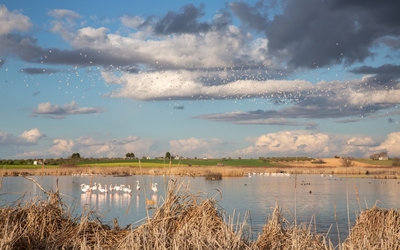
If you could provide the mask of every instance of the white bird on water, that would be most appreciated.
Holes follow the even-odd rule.
[[[151,185],[153,186],[151,188],[155,194],[156,192],[157,194],[158,190],[157,185],[159,184],[155,183]]]
[[[81,184],[81,188],[82,192],[90,192],[91,190],[90,186],[86,184],[82,183],[84,184]]]
[[[97,188],[97,184],[95,181],[94,184],[91,188],[91,190],[96,190]]]
[[[136,189],[138,192],[140,189],[139,181],[137,179],[136,184],[137,182]]]
[[[105,184],[103,189],[100,183],[98,189],[101,193],[108,193],[107,184],[106,186]]]
[[[121,190],[121,186],[120,185],[116,185],[115,183],[114,188],[115,191],[120,191]]]
[[[123,191],[127,193],[131,193],[132,191],[130,187],[130,185],[126,186],[128,187],[123,188]]]

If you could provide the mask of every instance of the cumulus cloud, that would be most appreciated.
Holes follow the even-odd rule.
[[[158,20],[154,26],[154,30],[156,34],[171,34],[175,33],[179,34],[186,33],[193,33],[204,32],[208,31],[211,27],[210,23],[204,22],[198,22],[198,19],[204,16],[204,5],[202,5],[198,8],[191,4],[187,4],[182,8],[181,13],[177,13],[172,11],[168,12],[164,17]]]
[[[70,10],[64,9],[54,9],[49,11],[48,10],[47,14],[56,18],[63,19],[61,18],[66,18],[77,19],[82,18],[82,16],[75,12]]]
[[[10,133],[0,131],[0,145],[1,147],[8,146],[27,146],[34,145],[41,139],[47,136],[41,132],[38,128],[34,128],[29,130],[24,131],[21,135],[16,136]]]
[[[26,16],[16,11],[10,12],[7,8],[6,6],[1,4],[0,7],[0,24],[1,22],[0,31],[0,36],[2,36],[8,34],[12,31],[15,30],[22,31],[26,31],[30,29],[32,25],[30,19]]]
[[[230,142],[215,138],[208,139],[191,137],[186,139],[169,140],[169,146],[160,141],[132,136],[110,139],[100,139],[90,136],[85,136],[74,139],[66,139],[58,138],[54,139],[50,147],[42,151],[30,151],[28,147],[34,145],[46,136],[36,128],[24,132],[18,136],[0,131],[0,146],[2,150],[0,154],[1,158],[9,156],[5,154],[12,152],[19,158],[29,158],[42,157],[45,153],[47,158],[65,158],[76,152],[85,157],[122,157],[129,152],[134,152],[137,157],[146,156],[155,157],[164,155],[166,151],[182,156],[193,157],[208,157],[212,158],[231,157],[257,158],[261,156],[292,156],[329,157],[335,155],[361,157],[369,157],[370,154],[386,150],[392,158],[400,155],[397,145],[400,143],[400,132],[389,133],[384,141],[364,135],[352,136],[337,135],[305,130],[282,131],[260,135],[250,141],[254,144],[246,148],[234,150],[235,143]]]
[[[180,71],[174,71],[152,72],[140,74],[123,74],[116,76],[107,72],[101,74],[107,83],[118,84],[121,88],[113,92],[113,97],[128,98],[150,101],[152,100],[183,99],[221,99],[257,97],[261,97],[281,99],[285,99],[288,101],[295,100],[299,93],[315,87],[307,81],[273,80],[260,81],[252,80],[238,80],[219,85],[209,85],[203,81],[207,81],[201,72],[195,72],[184,70]]]
[[[75,139],[54,139],[50,148],[45,151],[47,157],[57,158],[61,157],[66,158],[76,152],[80,153],[81,157],[124,157],[127,152],[134,152],[139,157],[140,155],[144,156],[149,155],[153,156],[155,155],[159,156],[159,152],[152,151],[152,148],[156,142],[154,140],[144,139],[134,136],[128,136],[124,138],[120,138],[107,140],[102,140],[89,136],[85,136]],[[32,151],[27,151],[18,156],[24,156],[37,157],[43,155],[44,152]]]
[[[170,146],[171,152],[175,152],[180,155],[183,156],[195,157],[199,156],[204,157],[217,157],[220,152],[221,147],[226,147],[229,143],[220,139],[215,138],[209,139],[201,139],[192,137],[187,139],[173,140],[170,141]]]
[[[388,134],[386,139],[382,142],[381,141],[380,145],[374,148],[373,147],[374,152],[387,151],[389,155],[389,157],[400,157],[400,149],[398,146],[400,142],[400,132],[394,132],[389,134]]]
[[[334,64],[341,64],[343,60],[348,63],[360,62],[372,55],[371,49],[377,39],[389,36],[398,36],[400,31],[396,28],[400,25],[400,19],[396,13],[396,9],[400,8],[400,3],[396,1],[386,1],[381,4],[368,1],[325,1],[321,2],[312,0],[304,1],[287,1],[287,4],[283,6],[282,13],[276,16],[269,22],[265,29],[265,34],[269,39],[268,48],[278,56],[282,56],[287,57],[290,64],[296,67],[302,66],[312,68],[318,65],[319,67]]]
[[[375,140],[373,138],[369,137],[353,137],[346,141],[348,145],[359,146],[375,146],[376,144]]]
[[[42,134],[38,128],[36,128],[26,131],[23,132],[20,137],[25,141],[29,143],[36,143],[37,141],[45,136],[43,133]]]
[[[102,108],[96,107],[84,107],[80,108],[76,102],[72,100],[70,104],[66,104],[62,107],[56,104],[53,104],[49,102],[43,103],[38,104],[38,108],[31,113],[36,116],[38,116],[39,115],[48,118],[58,119],[62,119],[66,117],[65,116],[69,115],[82,114],[95,114],[104,112],[106,111]]]
[[[309,156],[329,156],[332,152],[330,142],[330,137],[328,134],[320,133],[315,133],[304,130],[299,130],[295,131],[283,131],[275,133],[263,134],[254,141],[254,145],[244,149],[236,151],[235,154],[245,157],[256,157],[273,155],[286,156],[304,155]]]
[[[131,16],[125,15],[121,17],[121,21],[124,26],[127,27],[137,29],[143,24],[145,20],[142,18],[138,16]]]

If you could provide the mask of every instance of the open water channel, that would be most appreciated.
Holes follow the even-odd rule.
[[[111,225],[114,218],[118,219],[119,225],[123,227],[129,224],[137,226],[143,222],[147,215],[151,216],[153,209],[146,210],[145,200],[157,200],[157,204],[161,204],[166,194],[166,186],[170,179],[178,179],[178,183],[183,182],[189,185],[191,193],[203,192],[203,197],[214,197],[228,215],[243,218],[247,211],[250,217],[247,221],[253,234],[253,238],[257,239],[257,234],[262,232],[263,227],[277,204],[281,207],[285,217],[289,222],[311,222],[319,233],[329,232],[329,236],[333,242],[338,242],[340,237],[342,242],[347,237],[349,228],[354,225],[358,213],[362,210],[376,205],[381,208],[400,208],[400,181],[395,179],[377,179],[345,178],[341,176],[301,175],[262,175],[257,174],[246,177],[226,178],[216,181],[209,181],[202,177],[144,176],[115,177],[109,176],[37,176],[33,178],[47,190],[56,190],[56,181],[64,202],[75,208],[74,214],[80,214],[87,209],[93,209],[104,215],[102,221]],[[24,195],[24,201],[39,196],[43,197],[43,193],[33,182],[21,177],[4,177],[0,191],[0,205],[10,205]],[[110,191],[106,194],[101,193],[97,190],[87,193],[81,192],[81,183],[90,184],[95,182],[103,185],[130,185],[133,192],[129,194],[122,191]],[[156,195],[151,189],[151,183],[158,183],[158,191]],[[136,191],[136,183],[137,179],[141,187],[140,191]],[[335,213],[338,221],[335,220]]]

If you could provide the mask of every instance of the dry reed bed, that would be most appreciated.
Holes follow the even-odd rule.
[[[197,176],[205,176],[210,172],[222,175],[224,177],[241,177],[253,172],[260,173],[273,173],[310,174],[341,175],[386,179],[400,179],[400,168],[390,167],[378,167],[374,166],[364,167],[350,167],[348,168],[317,165],[310,167],[305,166],[297,167],[293,166],[271,167],[245,167],[223,166],[204,166],[194,167],[185,166],[158,168],[143,168],[123,166],[125,167],[68,167],[28,169],[3,169],[1,175],[4,176],[35,176],[44,175],[61,176],[78,174],[89,175],[112,175],[116,176],[145,174],[150,175],[154,175]]]
[[[344,242],[341,249],[345,250],[362,249],[400,249],[400,215],[399,211],[394,209],[386,210],[374,207],[368,210],[363,211],[357,219],[355,225],[351,230],[349,237]]]
[[[21,201],[15,205],[0,208],[0,249],[175,249],[255,249],[337,249],[325,236],[316,233],[315,226],[310,223],[295,225],[285,220],[278,205],[274,210],[256,241],[251,241],[251,233],[247,223],[248,217],[234,218],[226,215],[215,198],[203,198],[204,194],[192,194],[183,183],[178,184],[176,180],[171,180],[168,184],[166,199],[142,225],[136,228],[128,228],[120,229],[116,222],[113,228],[101,222],[95,212],[89,211],[84,215],[74,217],[69,209],[60,198],[59,191],[51,192],[42,189],[48,196],[47,200],[32,200],[23,205]],[[382,210],[374,207],[361,213],[348,238],[340,245],[338,249],[399,249],[400,235],[400,219],[398,211],[392,210]]]

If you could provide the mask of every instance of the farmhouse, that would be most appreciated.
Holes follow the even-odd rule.
[[[379,152],[381,153],[377,153],[370,156],[370,159],[375,160],[389,160],[388,153],[386,152]]]

